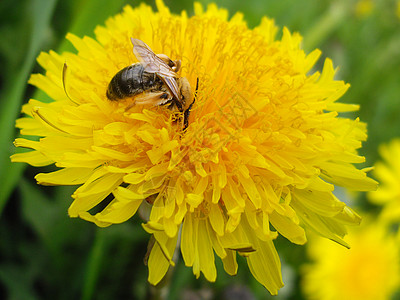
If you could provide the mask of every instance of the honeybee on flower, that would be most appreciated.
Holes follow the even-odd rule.
[[[127,97],[134,96],[134,103],[127,107],[128,110],[132,105],[145,105],[147,104],[165,106],[172,110],[177,110],[183,113],[183,130],[187,129],[190,110],[195,100],[192,92],[191,85],[185,77],[178,77],[177,73],[181,66],[181,60],[173,61],[166,55],[162,54],[157,55],[142,41],[137,39],[131,38],[133,46],[133,51],[140,62],[131,65],[120,70],[110,81],[106,94],[108,99],[112,101],[116,101]]]

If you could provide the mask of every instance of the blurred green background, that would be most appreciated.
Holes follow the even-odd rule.
[[[121,11],[125,4],[138,5],[140,1],[78,0],[64,1],[50,0],[1,0],[0,5],[0,145],[0,299],[148,299],[147,270],[143,263],[148,237],[142,229],[138,218],[106,229],[98,229],[93,224],[77,219],[68,219],[67,209],[72,200],[70,196],[74,188],[66,187],[38,187],[33,178],[35,174],[46,169],[28,167],[22,164],[10,164],[9,156],[15,151],[12,142],[16,135],[15,120],[20,114],[21,105],[32,97],[45,100],[45,95],[26,84],[31,72],[42,72],[35,60],[40,51],[73,51],[72,46],[64,39],[66,32],[92,36],[95,25],[102,25],[107,18]],[[321,0],[215,0],[218,6],[227,8],[232,16],[237,10],[243,12],[250,28],[256,26],[264,15],[274,19],[279,27],[287,26],[291,31],[299,31],[304,38],[303,46],[307,53],[318,47],[324,52],[316,68],[321,69],[324,56],[332,58],[335,66],[341,66],[336,78],[350,82],[351,86],[341,102],[362,104],[360,111],[347,117],[359,116],[361,120],[368,123],[369,138],[360,153],[366,156],[366,166],[371,166],[379,157],[377,153],[378,145],[400,135],[400,16],[398,0],[359,1],[343,0],[339,1]],[[267,299],[272,298],[265,289],[252,278],[244,260],[240,259],[238,276],[228,277],[219,263],[217,283],[208,283],[203,279],[195,280],[191,270],[180,261],[174,271],[169,299],[234,299],[232,295],[242,295],[240,299]],[[285,286],[274,299],[302,299],[299,283],[298,271],[300,264],[306,260],[304,249],[279,238],[275,244],[282,260]],[[178,13],[183,9],[193,13],[193,2],[164,0],[172,11]],[[375,209],[366,204],[365,195],[360,194],[357,204],[367,210]],[[144,1],[154,7],[154,1]],[[212,1],[198,1],[205,4]]]

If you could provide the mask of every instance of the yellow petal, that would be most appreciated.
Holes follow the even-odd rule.
[[[162,279],[165,275],[171,265],[175,265],[171,259],[175,249],[177,237],[173,238],[167,238],[166,235],[159,234],[153,247],[150,254],[148,261],[148,266],[149,270],[148,281],[153,285],[157,285]]]
[[[39,167],[49,165],[55,162],[53,161],[41,153],[37,151],[28,151],[30,152],[17,153],[12,155],[11,157],[11,161],[14,162],[24,162],[29,164],[33,166]]]

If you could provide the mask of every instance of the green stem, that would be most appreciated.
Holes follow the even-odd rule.
[[[89,256],[84,285],[83,288],[82,300],[88,300],[93,298],[94,290],[99,276],[101,264],[103,260],[105,249],[105,233],[103,229],[96,229],[96,234],[95,241]]]
[[[161,282],[155,286],[149,284],[150,288],[150,295],[151,295],[150,299],[153,300],[164,300],[168,299],[171,284],[171,280],[173,276],[174,268],[170,267],[167,273]]]
[[[350,14],[351,10],[351,1],[342,1],[338,2],[333,2],[329,8],[308,31],[304,36],[304,42],[306,51],[310,51],[314,49],[324,42],[331,34],[334,31],[340,26],[346,17]]]

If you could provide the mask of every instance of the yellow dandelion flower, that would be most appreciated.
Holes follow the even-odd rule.
[[[356,16],[361,18],[366,17],[368,17],[373,11],[375,6],[373,1],[371,0],[360,0],[356,3],[355,8],[355,12]]]
[[[371,202],[379,205],[383,205],[383,209],[380,215],[381,218],[389,222],[400,222],[400,139],[392,139],[391,143],[380,145],[379,152],[383,160],[384,161],[377,162],[374,167],[374,175],[379,180],[380,184],[377,191],[369,192],[368,197]]]
[[[376,222],[363,222],[362,226],[349,233],[348,240],[352,247],[347,249],[329,241],[318,238],[311,239],[308,244],[309,256],[315,262],[304,267],[302,287],[308,299],[329,300],[345,299],[358,300],[388,300],[400,286],[400,267],[398,243],[395,236],[386,231],[384,224]]]
[[[398,0],[397,3],[396,10],[396,14],[399,19],[400,19],[400,1]]]
[[[239,12],[228,20],[228,12],[211,3],[206,9],[196,2],[194,16],[189,17],[185,12],[175,15],[159,0],[157,13],[144,3],[137,8],[125,7],[123,13],[109,19],[104,27],[95,28],[96,39],[66,35],[79,53],[42,53],[37,60],[47,70],[45,75],[32,75],[30,83],[45,91],[54,100],[51,104],[32,99],[22,109],[27,116],[16,121],[22,134],[41,137],[38,142],[19,137],[14,144],[34,151],[12,155],[13,162],[25,162],[35,166],[54,164],[61,170],[36,176],[37,183],[45,185],[80,185],[72,196],[74,200],[68,211],[71,217],[79,217],[103,226],[124,222],[134,215],[143,202],[150,203],[151,211],[144,229],[153,235],[155,241],[148,258],[149,282],[155,285],[161,280],[171,264],[178,237],[182,258],[198,278],[201,272],[208,281],[216,280],[215,254],[222,260],[226,273],[237,274],[236,253],[245,256],[252,275],[274,295],[282,285],[280,261],[273,242],[279,233],[294,243],[305,244],[306,238],[303,227],[311,228],[323,236],[344,244],[345,224],[358,223],[360,217],[333,195],[334,184],[357,190],[372,190],[376,184],[352,164],[365,161],[356,151],[366,137],[366,125],[358,120],[339,118],[337,113],[357,110],[358,106],[336,103],[350,85],[334,80],[335,71],[331,59],[326,59],[322,72],[309,72],[321,54],[318,49],[307,55],[300,47],[301,36],[284,28],[282,40],[275,40],[277,29],[271,19],[263,18],[259,26],[250,30]],[[105,96],[109,82],[119,70],[138,61],[132,50],[131,37],[143,41],[156,53],[164,53],[174,60],[181,60],[180,77],[185,77],[194,90],[198,79],[199,85],[186,130],[182,131],[181,115],[163,106],[134,105],[132,97],[119,101],[111,101]],[[62,81],[63,64],[66,60],[69,67],[65,82],[70,99],[66,95]],[[100,213],[94,211],[110,194],[114,197]]]

